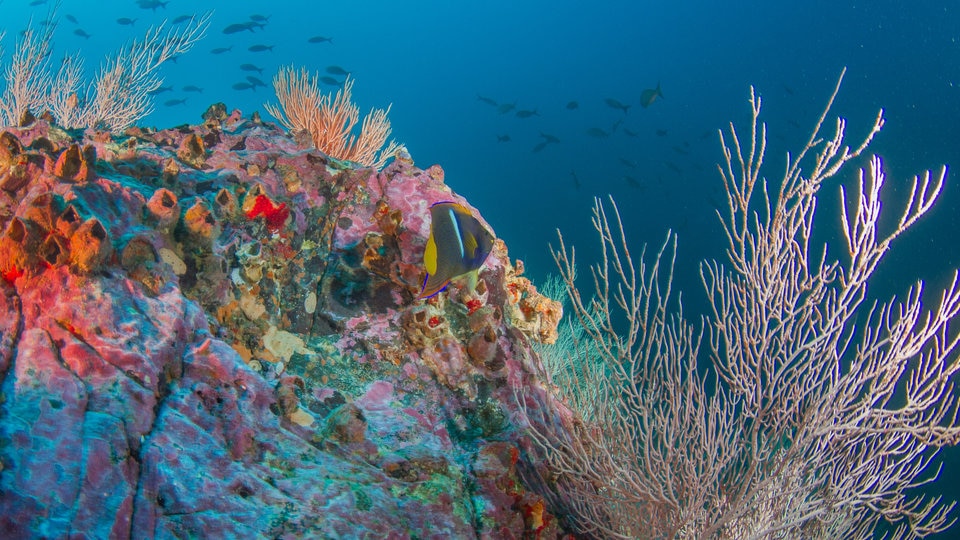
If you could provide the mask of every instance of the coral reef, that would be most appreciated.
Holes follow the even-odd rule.
[[[218,104],[205,113],[203,124],[159,131],[131,128],[122,133],[65,131],[43,119],[0,133],[0,531],[4,537],[228,537],[553,538],[564,534],[562,524],[550,511],[538,459],[516,423],[515,389],[544,373],[530,342],[554,340],[561,307],[538,293],[498,241],[473,291],[458,283],[426,302],[414,300],[423,278],[421,259],[429,228],[429,206],[440,199],[468,203],[448,189],[439,166],[421,170],[404,154],[383,170],[356,168],[299,145],[281,130]],[[527,401],[544,398],[534,390],[524,394]]]

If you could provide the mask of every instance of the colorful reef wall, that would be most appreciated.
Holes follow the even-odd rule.
[[[422,260],[432,202],[451,200],[471,207],[445,185],[441,167],[418,168],[403,154],[381,171],[340,162],[300,145],[281,129],[218,104],[206,111],[203,124],[156,131],[133,128],[121,133],[64,130],[39,117],[0,134],[0,537],[183,537],[554,538],[565,533],[551,510],[545,473],[518,423],[516,390],[524,386],[528,407],[543,399],[543,369],[530,344],[555,340],[561,306],[537,292],[498,240],[474,287],[458,281],[429,300],[416,300],[424,277]]]

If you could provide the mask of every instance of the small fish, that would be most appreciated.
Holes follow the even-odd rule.
[[[66,20],[74,24],[78,24],[78,20],[73,16],[69,14],[65,15]]]
[[[274,47],[273,45],[256,44],[248,47],[248,51],[253,52],[263,52],[268,51],[272,52]]]
[[[636,132],[626,127],[622,129],[623,133],[624,133],[629,136],[635,138],[639,136],[640,135]]]
[[[782,86],[785,92],[789,95],[794,95],[794,90],[785,84],[782,83]]]
[[[332,38],[324,36],[319,35],[311,37],[306,41],[309,43],[316,44],[323,43],[327,42],[332,43]]]
[[[252,20],[255,21],[262,23],[267,23],[270,17],[271,16],[266,16],[259,14],[253,14],[248,17]]]
[[[604,103],[608,106],[612,108],[622,110],[624,114],[628,114],[629,105],[624,104],[613,98],[605,98]]]
[[[573,110],[578,109],[579,105],[577,101],[571,101],[567,103],[565,108],[568,110]]]
[[[344,83],[330,76],[322,76],[319,80],[323,83],[330,86],[340,86]]]
[[[499,105],[497,110],[499,114],[506,114],[515,109],[516,105],[515,103],[511,104],[512,103],[504,103]]]
[[[331,65],[326,68],[326,72],[332,75],[338,75],[342,76],[349,75],[350,72],[339,66],[335,65]]]
[[[251,64],[244,64],[240,65],[240,70],[250,72],[255,71],[259,73],[257,74],[262,74],[263,69],[255,65]]]
[[[254,29],[259,26],[256,22],[252,21],[246,21],[248,22],[230,24],[221,31],[225,34],[231,34],[238,33],[243,31],[247,31],[254,32]]]
[[[232,45],[228,47],[219,47],[211,50],[210,52],[213,54],[222,54],[228,52],[232,50]]]
[[[85,39],[89,39],[91,36],[86,32],[82,29],[78,28],[74,30],[73,34],[81,37]]]
[[[663,129],[656,129],[655,132],[657,136],[662,137],[667,136],[668,132],[667,130]]]
[[[642,187],[640,182],[636,179],[628,175],[624,175],[623,177],[626,181],[629,186],[633,188],[640,188]]]
[[[506,135],[497,135],[497,142],[499,143],[504,142],[508,142],[512,139],[511,138],[509,134],[504,134]]]
[[[247,76],[246,78],[253,86],[255,88],[259,86],[263,86],[266,87],[266,83],[256,77],[252,76]]]
[[[571,170],[571,176],[574,184],[574,188],[578,190],[581,188],[581,183],[575,171],[576,170]]]
[[[619,161],[624,165],[630,168],[637,168],[638,164],[634,161],[621,157],[619,157]]]
[[[173,106],[185,104],[187,100],[186,98],[183,98],[179,99],[174,99],[168,100],[164,102],[164,105],[168,107]]]
[[[471,288],[475,287],[479,270],[492,250],[495,237],[466,207],[451,201],[441,201],[433,204],[430,209],[431,215],[430,233],[424,251],[423,262],[427,274],[417,299],[426,299],[444,290],[452,280],[468,274]]]
[[[537,153],[541,151],[548,146],[549,142],[547,141],[543,141],[534,146],[533,150],[532,148],[532,153]]]
[[[154,96],[166,92],[174,90],[172,86],[160,86],[154,90],[148,92],[149,95],[153,95]]]
[[[675,145],[673,147],[672,145],[672,150],[677,153],[683,155],[687,155],[689,152],[685,149],[679,146]]]
[[[133,26],[137,19],[133,18],[122,17],[117,19],[116,18],[116,22],[121,25],[128,26]]]
[[[203,89],[194,85],[188,85],[183,87],[182,86],[182,91],[187,92],[195,92],[199,93],[203,92]]]
[[[154,11],[159,7],[165,8],[169,2],[164,2],[157,0],[137,0],[138,6],[142,9],[150,9]]]
[[[539,116],[538,110],[518,110],[515,114],[516,117],[521,118],[528,118],[534,116]]]
[[[498,105],[496,101],[494,99],[487,97],[482,96],[478,94],[477,97],[478,100],[484,103],[495,107]]]
[[[180,24],[184,22],[186,22],[194,18],[194,16],[192,15],[188,15],[184,14],[184,15],[179,16],[172,20],[171,24]]]
[[[681,174],[682,170],[679,166],[672,162],[668,161],[664,161],[665,165],[676,173]]]
[[[655,101],[659,98],[664,98],[659,81],[657,87],[654,89],[646,89],[642,91],[640,99],[641,105],[643,108],[647,108]]]
[[[561,142],[559,138],[555,136],[541,132],[538,134],[548,143],[559,143]]]
[[[243,90],[254,89],[254,86],[248,82],[240,82],[232,85],[233,90]]]
[[[593,137],[598,138],[607,138],[610,134],[606,131],[600,128],[596,127],[592,127],[587,130],[587,134]]]
[[[29,4],[29,6],[37,6],[45,4],[48,0],[32,0]]]

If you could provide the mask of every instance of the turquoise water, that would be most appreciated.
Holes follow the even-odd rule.
[[[848,71],[833,112],[847,118],[851,141],[867,131],[879,107],[886,110],[887,125],[871,148],[884,157],[891,179],[884,201],[895,209],[911,175],[960,160],[960,9],[952,2],[928,2],[904,8],[902,2],[577,2],[569,1],[415,2],[194,2],[171,0],[165,6],[146,10],[133,1],[62,2],[53,58],[80,50],[91,78],[103,57],[162,21],[210,9],[215,11],[207,36],[193,51],[162,69],[168,91],[157,96],[156,110],[141,123],[159,127],[198,122],[207,105],[219,101],[250,114],[275,98],[269,82],[280,66],[292,65],[326,73],[329,66],[341,66],[355,77],[354,99],[363,111],[392,104],[393,137],[406,144],[418,165],[442,164],[448,184],[477,207],[536,279],[553,270],[547,247],[559,226],[586,262],[593,253],[589,214],[592,196],[612,194],[620,203],[632,242],[659,243],[669,227],[679,233],[678,286],[684,290],[688,316],[703,311],[696,261],[724,255],[712,206],[723,198],[715,163],[721,158],[716,132],[730,121],[746,127],[750,84],[762,95],[770,132],[767,176],[774,179],[782,170],[783,154],[803,143],[844,65]],[[960,262],[955,230],[960,212],[960,191],[952,173],[937,208],[898,242],[871,285],[879,299],[901,293],[916,277],[941,286]],[[27,19],[44,20],[50,5],[6,0],[0,3],[6,61]],[[266,17],[264,28],[229,34],[222,31],[230,25],[250,21],[251,14]],[[664,98],[641,108],[640,95],[660,83]],[[825,200],[819,212],[823,223],[837,225],[836,205]],[[828,197],[838,192],[837,184],[855,179],[852,169],[824,189]],[[960,497],[955,481],[934,486],[950,498]],[[235,91],[250,75],[261,79],[267,86]],[[949,461],[944,476],[960,477],[960,463]],[[560,140],[536,150],[547,134]],[[526,119],[516,116],[517,110],[537,111]],[[262,72],[242,71],[242,64],[253,64]],[[609,100],[629,105],[626,114]],[[117,23],[120,18],[137,19],[132,25]],[[502,104],[515,104],[515,109],[501,113]],[[248,50],[258,44],[268,48],[260,53]],[[332,41],[308,42],[319,35]],[[184,90],[190,84],[203,92]]]

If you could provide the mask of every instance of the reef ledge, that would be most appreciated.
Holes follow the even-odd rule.
[[[203,124],[156,131],[134,128],[119,134],[91,130],[68,132],[41,118],[0,133],[0,533],[4,537],[172,538],[197,537],[555,538],[567,534],[549,507],[549,478],[519,424],[516,390],[522,387],[529,407],[546,398],[543,369],[530,344],[555,340],[561,305],[539,294],[498,240],[473,289],[457,282],[431,300],[415,300],[423,278],[422,260],[432,202],[450,200],[471,206],[446,186],[440,166],[419,169],[403,154],[381,171],[339,162],[304,146],[275,126],[217,104],[206,111]]]

